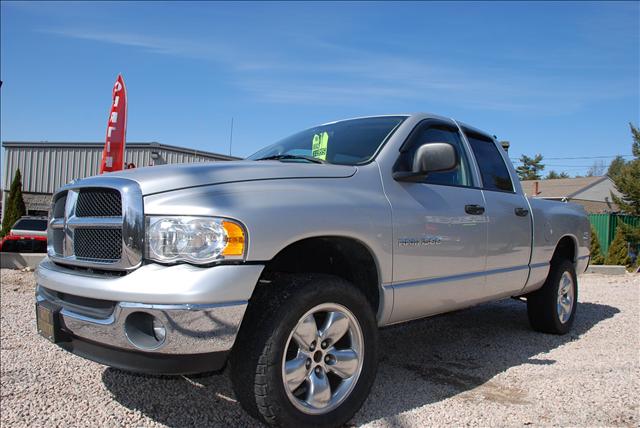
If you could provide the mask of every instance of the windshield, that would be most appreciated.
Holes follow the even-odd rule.
[[[47,220],[43,219],[42,220],[38,219],[21,219],[13,225],[12,229],[19,230],[45,231],[47,228]]]
[[[311,157],[334,164],[355,165],[369,161],[376,153],[379,148],[406,117],[402,116],[386,116],[347,120],[314,127],[293,135],[263,149],[248,157],[249,160],[257,160],[274,157],[291,161],[296,161],[295,156],[301,156],[297,161],[305,161],[304,157]],[[282,157],[278,155],[289,155],[289,157]]]

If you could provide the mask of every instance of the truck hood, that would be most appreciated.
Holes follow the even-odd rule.
[[[354,166],[272,161],[223,161],[217,162],[167,165],[139,168],[106,174],[99,177],[119,177],[134,180],[140,185],[143,195],[152,194],[192,187],[246,181],[285,179],[327,178],[343,178],[353,176],[358,169]],[[90,180],[98,179],[97,176]]]

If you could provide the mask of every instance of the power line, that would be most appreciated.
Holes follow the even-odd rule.
[[[580,164],[564,164],[546,163],[541,164],[546,167],[550,166],[559,167],[591,167],[595,165],[593,164],[588,165]],[[596,166],[606,165],[610,165],[612,163],[604,163],[600,164],[596,164]]]
[[[582,165],[576,165],[578,166],[573,165],[569,166],[555,165],[545,165],[545,169],[546,171],[546,166],[550,166],[554,168],[568,169],[575,168],[584,169],[593,167],[593,165],[586,166]],[[608,168],[609,165],[599,165],[596,167],[601,168]]]
[[[574,157],[544,157],[543,155],[543,160],[578,160],[593,159],[616,158],[619,156],[624,158],[629,157],[633,157],[633,155],[608,155],[604,156],[596,156]],[[519,161],[519,158],[509,158],[513,161]]]
[[[586,165],[584,164],[553,164],[543,163],[542,165],[546,168],[550,167],[555,168],[590,168],[595,166],[596,167],[607,167],[611,165],[611,163],[595,164]],[[523,164],[521,163],[514,163],[512,164],[516,167],[523,166]]]

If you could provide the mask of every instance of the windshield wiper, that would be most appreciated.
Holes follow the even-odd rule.
[[[293,159],[293,160],[297,159],[304,160],[315,163],[324,164],[328,163],[324,160],[320,159],[310,156],[303,155],[283,154],[277,154],[279,155],[274,155],[256,159],[256,161],[267,160],[282,160]]]

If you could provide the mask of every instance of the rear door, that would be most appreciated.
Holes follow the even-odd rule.
[[[463,129],[480,171],[482,190],[486,204],[486,215],[488,223],[486,282],[487,297],[496,298],[511,295],[523,288],[528,278],[532,239],[532,218],[527,200],[515,185],[512,175],[507,165],[507,154],[493,138],[473,130]]]

